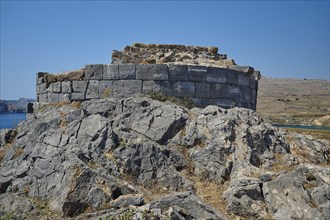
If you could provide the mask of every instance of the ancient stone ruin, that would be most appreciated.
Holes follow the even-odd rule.
[[[215,105],[226,108],[241,107],[256,109],[256,105],[258,85],[258,80],[260,77],[260,72],[249,66],[240,66],[235,64],[234,60],[227,59],[227,55],[218,54],[218,47],[202,47],[178,45],[170,45],[144,44],[136,43],[131,46],[126,46],[123,51],[113,51],[111,64],[97,64],[87,65],[80,70],[62,74],[51,74],[43,72],[37,73],[37,102],[45,103],[65,101],[80,101],[113,97],[116,98],[122,98],[140,95],[149,95],[153,93],[158,93],[162,95],[171,96],[190,99],[196,106],[203,107],[209,105]]]

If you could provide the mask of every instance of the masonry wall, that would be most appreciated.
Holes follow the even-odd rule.
[[[187,65],[163,64],[117,64],[107,65],[100,64],[96,65],[85,65],[85,77],[74,79],[69,77],[61,81],[52,80],[47,73],[37,73],[37,102],[50,102],[69,101],[74,100],[78,101],[113,97],[120,98],[143,94],[147,95],[153,92],[158,92],[167,95],[181,98],[185,97],[191,99],[198,106],[217,105],[225,108],[238,107],[244,107],[256,110],[257,91],[258,82],[252,74],[250,67],[242,67],[238,66],[236,70],[223,68]]]

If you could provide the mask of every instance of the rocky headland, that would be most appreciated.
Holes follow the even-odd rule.
[[[0,113],[26,113],[26,108],[28,103],[36,101],[33,99],[21,98],[17,100],[0,100]]]
[[[330,156],[329,142],[322,140],[315,140],[308,136],[285,132],[262,121],[255,111],[242,108],[223,109],[216,106],[188,109],[168,101],[162,102],[145,97],[99,99],[81,102],[40,104],[35,106],[37,110],[15,129],[1,131],[0,166],[0,216],[21,219],[214,219],[327,219],[330,214]]]

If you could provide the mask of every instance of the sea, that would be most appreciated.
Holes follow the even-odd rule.
[[[26,113],[0,113],[0,129],[9,128],[14,128],[22,121],[26,120]]]

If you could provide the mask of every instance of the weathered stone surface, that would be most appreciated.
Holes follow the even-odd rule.
[[[231,180],[229,188],[225,191],[223,195],[226,202],[228,204],[226,209],[227,211],[238,215],[256,219],[267,219],[267,213],[265,205],[264,207],[263,197],[262,184],[260,180],[254,178],[250,178],[242,177],[244,178],[239,178]]]
[[[37,79],[36,83],[38,84],[45,83],[45,79],[44,78],[46,74],[49,74],[46,72],[40,72],[36,73],[36,79]]]
[[[95,219],[127,215],[137,219],[147,215],[156,215],[160,218],[223,219],[231,218],[264,219],[325,219],[329,216],[330,180],[328,141],[314,140],[308,136],[288,133],[263,122],[253,110],[239,108],[225,109],[214,106],[186,109],[169,102],[163,103],[152,99],[135,97],[122,99],[114,98],[89,100],[79,103],[60,104],[34,103],[34,112],[15,129],[0,131],[0,217],[12,212],[14,218],[21,219],[32,217],[37,220],[45,217],[42,210],[46,210],[53,215],[76,219]],[[219,211],[206,204],[213,204]],[[221,99],[200,99],[216,101]],[[150,202],[144,204],[143,198]]]
[[[179,193],[161,198],[161,199],[150,202],[150,209],[160,208],[162,212],[167,211],[171,207],[180,207],[180,211],[181,215],[185,216],[185,218],[194,219],[217,219],[222,220],[227,219],[225,216],[213,208],[203,203],[204,202],[195,196],[190,192],[183,192]]]
[[[160,65],[161,64],[156,65],[152,64],[140,64],[136,66],[136,79],[143,80],[168,80],[168,73],[167,66],[166,64]]]
[[[80,93],[85,93],[86,91],[88,82],[86,81],[74,81],[73,80],[72,85],[73,92]]]
[[[85,94],[86,93],[72,93],[71,96],[71,100],[77,100],[82,101],[86,99]]]
[[[89,80],[101,80],[103,77],[103,69],[104,65],[102,64],[95,64],[91,65],[86,65],[85,68],[85,78]]]
[[[254,68],[249,66],[241,66],[237,65],[233,65],[228,68],[241,72],[249,74],[253,74],[254,72]]]
[[[46,83],[42,83],[38,85],[37,86],[38,90],[37,88],[37,94],[41,94],[45,93],[47,88],[47,84]]]
[[[193,82],[179,81],[175,83],[174,83],[172,87],[174,93],[176,97],[194,97],[195,95],[195,84]]]
[[[61,82],[53,82],[55,83],[51,83],[48,88],[47,90],[48,92],[59,93],[61,92]]]
[[[115,80],[119,79],[119,66],[117,64],[113,64],[111,65],[104,65],[103,74],[103,79],[110,80]]]
[[[329,183],[324,182],[329,179],[330,173],[330,168],[310,167],[305,167],[303,166],[294,171],[288,172],[271,181],[265,183],[263,189],[266,203],[270,212],[273,215],[274,219],[281,219],[285,218],[292,219],[326,219],[328,216],[330,204],[329,199],[324,199],[329,197],[329,193],[325,190],[329,188]],[[321,190],[316,198],[314,193],[321,189]],[[316,204],[319,203],[318,208],[313,204]]]
[[[118,198],[110,202],[111,207],[116,208],[123,208],[127,207],[131,205],[136,206],[140,206],[144,205],[144,198],[142,194],[125,194],[127,195],[123,195]]]
[[[210,83],[226,83],[227,81],[227,73],[226,75],[227,70],[222,68],[209,67],[208,70],[206,78],[206,81]]]
[[[115,80],[117,81],[113,81],[113,91],[114,97],[129,97],[138,94],[142,94],[142,81],[140,80]]]
[[[210,87],[210,98],[216,98],[214,99],[221,98],[228,98],[230,97],[230,93],[229,86],[226,84],[211,84]]]
[[[249,75],[245,74],[242,74],[242,73],[238,75],[238,85],[241,86],[249,86],[250,82],[250,80]]]
[[[151,80],[149,81],[143,81],[143,89],[142,93],[146,95],[148,95],[154,92],[161,92],[161,82],[159,81],[155,81]]]
[[[135,80],[136,78],[136,68],[134,64],[127,64],[125,65],[119,64],[119,79],[124,80],[124,79],[129,80]]]
[[[211,96],[211,94],[210,83],[204,82],[196,82],[195,85],[195,97],[198,98],[210,98]]]
[[[72,92],[71,87],[71,82],[69,81],[64,81],[62,82],[61,83],[61,89],[62,93],[70,93]]]
[[[42,103],[45,102],[49,102],[48,99],[48,94],[44,93],[46,94],[39,94],[37,100],[37,101]]]
[[[108,98],[113,96],[113,81],[100,81],[99,84],[99,98]]]
[[[178,65],[168,64],[169,78],[169,80],[174,81],[187,81],[188,79],[188,66],[186,65]]]
[[[228,83],[232,85],[238,85],[238,78],[239,72],[234,70],[227,70],[226,73],[226,83]]]
[[[87,87],[86,95],[86,99],[95,99],[99,98],[99,81],[97,80],[90,80]]]
[[[188,66],[188,80],[194,82],[204,82],[206,81],[207,73],[207,67],[205,66]]]
[[[56,93],[48,93],[48,97],[47,102],[53,103],[52,102],[68,101],[70,100],[70,94]]]

